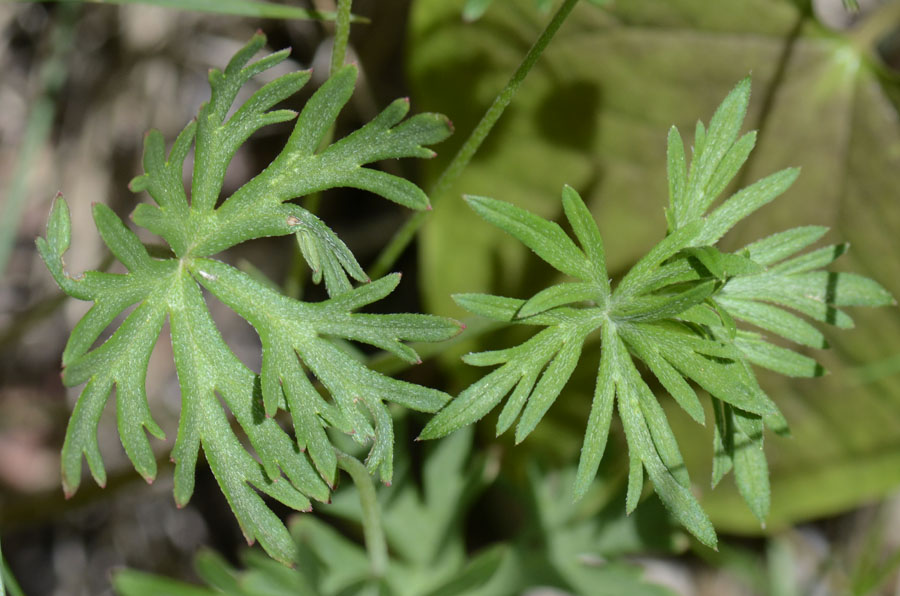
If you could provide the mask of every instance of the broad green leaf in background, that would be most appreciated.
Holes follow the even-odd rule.
[[[698,114],[708,114],[735,82],[753,71],[754,91],[746,128],[757,129],[756,148],[739,179],[745,184],[792,164],[804,170],[788,200],[765,207],[748,225],[741,225],[722,241],[732,248],[798,225],[829,226],[829,236],[854,247],[842,266],[882,281],[893,295],[900,293],[900,260],[894,258],[900,226],[900,122],[895,101],[900,95],[896,81],[877,63],[871,31],[886,30],[896,1],[866,17],[859,29],[834,34],[815,21],[808,3],[777,0],[671,1],[634,0],[600,8],[583,3],[563,27],[462,179],[439,202],[420,239],[423,286],[430,308],[456,313],[446,296],[460,292],[528,296],[547,285],[551,270],[480,220],[460,199],[463,193],[502,197],[541,216],[559,220],[558,188],[568,182],[582,194],[603,232],[610,274],[615,280],[665,232],[666,144],[658,132],[675,122],[682,131],[691,131]],[[900,386],[896,381],[900,348],[900,313],[883,309],[854,316],[856,328],[836,334],[826,330],[821,337],[790,320],[807,345],[827,343],[833,348],[819,359],[832,374],[814,381],[760,374],[760,383],[791,423],[792,439],[772,437],[768,444],[773,499],[768,528],[839,511],[885,493],[900,484]],[[409,72],[419,103],[450,115],[463,138],[514,68],[521,53],[538,34],[546,18],[526,0],[504,10],[498,5],[473,24],[459,20],[463,1],[419,0],[414,4]],[[736,486],[724,484],[701,499],[714,524],[723,531],[759,532],[759,523],[738,501]],[[694,421],[677,413],[669,417],[689,469],[708,470],[711,432],[697,433]],[[743,304],[742,317],[766,333],[789,320],[768,308]],[[583,405],[570,406],[584,421],[591,388],[573,386]],[[683,134],[687,153],[696,142],[693,134]]]
[[[299,512],[311,509],[310,499],[327,501],[336,479],[337,456],[326,429],[335,428],[368,447],[367,469],[389,483],[393,472],[393,425],[386,401],[425,411],[435,411],[450,397],[441,391],[394,379],[373,371],[338,345],[340,341],[352,340],[381,348],[412,364],[420,358],[404,341],[432,341],[450,338],[461,328],[453,319],[417,314],[361,314],[353,312],[386,296],[399,284],[399,273],[370,282],[347,247],[320,219],[289,200],[328,188],[351,187],[368,190],[412,209],[425,209],[428,199],[413,182],[364,166],[385,158],[434,156],[425,146],[442,140],[451,132],[444,116],[423,113],[404,120],[409,108],[408,100],[396,100],[362,128],[324,148],[319,145],[354,90],[357,70],[353,65],[339,69],[311,96],[300,113],[273,107],[297,91],[309,80],[309,72],[288,73],[262,86],[231,113],[239,91],[253,77],[287,58],[288,49],[251,61],[267,40],[259,33],[235,55],[224,70],[210,70],[211,98],[178,136],[168,153],[160,132],[151,130],[145,137],[144,174],[131,181],[133,192],[147,191],[157,205],[138,204],[133,221],[162,237],[171,248],[172,258],[152,258],[134,232],[104,204],[94,205],[94,222],[104,242],[129,272],[120,275],[90,271],[76,278],[66,273],[63,258],[71,239],[71,222],[66,202],[58,196],[50,214],[46,237],[37,239],[38,250],[57,283],[68,295],[95,303],[73,330],[63,354],[64,384],[84,386],[69,423],[62,454],[62,478],[67,496],[80,485],[83,455],[97,484],[104,485],[107,477],[97,441],[97,426],[114,387],[118,428],[123,447],[138,472],[149,482],[156,476],[156,457],[145,432],[164,438],[148,408],[145,386],[148,360],[168,316],[175,365],[182,392],[181,418],[174,447],[176,503],[183,506],[191,498],[200,447],[249,543],[256,540],[278,561],[292,561],[295,546],[282,522],[259,495],[258,490]],[[330,300],[307,304],[290,298],[211,256],[248,239],[295,234],[316,281],[324,281]],[[261,127],[297,119],[286,146],[268,167],[220,202],[225,171],[241,144]],[[259,335],[263,353],[260,375],[247,368],[224,342],[208,310],[201,286],[250,323]],[[183,166],[192,144],[196,150],[189,198],[183,183]],[[295,436],[287,435],[273,416],[280,410],[288,411]],[[136,303],[134,310],[95,348],[97,341],[119,315]],[[226,413],[233,415],[249,442],[251,453],[234,431]],[[351,279],[365,283],[354,289]]]

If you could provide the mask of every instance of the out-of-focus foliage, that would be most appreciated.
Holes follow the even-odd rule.
[[[519,540],[491,545],[469,557],[465,541],[466,512],[493,478],[484,456],[471,454],[472,433],[469,428],[435,444],[421,471],[421,487],[417,483],[407,457],[398,460],[398,484],[379,490],[383,527],[392,555],[384,575],[374,575],[364,547],[313,516],[296,517],[290,528],[299,547],[295,569],[288,569],[255,551],[247,551],[244,561],[247,571],[233,570],[218,554],[202,552],[194,562],[198,575],[210,586],[210,590],[131,570],[118,572],[113,583],[121,596],[204,596],[223,593],[233,596],[309,595],[314,596],[362,595],[403,596],[513,596],[539,586],[553,586],[576,594],[606,595],[667,596],[671,591],[642,581],[640,567],[619,559],[624,555],[654,550],[671,553],[679,541],[658,501],[630,518],[598,508],[603,502],[602,490],[591,493],[589,508],[574,506],[571,489],[575,470],[546,474],[532,473],[529,519]],[[337,491],[333,504],[321,510],[356,525],[362,519],[356,487]]]

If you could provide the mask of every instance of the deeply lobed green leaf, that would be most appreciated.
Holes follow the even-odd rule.
[[[38,249],[53,277],[66,293],[94,304],[72,332],[63,355],[65,384],[84,385],[67,430],[62,459],[64,489],[69,496],[80,486],[83,456],[98,484],[105,484],[106,475],[97,441],[97,426],[110,395],[115,388],[118,430],[125,451],[140,474],[150,481],[157,475],[156,456],[146,434],[165,436],[149,412],[145,387],[148,361],[166,318],[170,325],[173,352],[183,405],[173,452],[176,503],[186,505],[194,489],[194,472],[201,448],[248,541],[258,540],[271,556],[286,563],[294,559],[295,544],[260,492],[298,511],[310,510],[310,499],[328,501],[336,479],[336,457],[327,428],[346,433],[369,447],[368,469],[390,483],[393,470],[393,424],[386,401],[425,411],[437,411],[450,397],[440,391],[393,379],[369,369],[341,346],[346,340],[373,345],[413,364],[420,359],[406,341],[441,341],[458,333],[461,324],[443,317],[413,314],[361,314],[353,312],[388,295],[400,281],[397,273],[354,289],[350,280],[370,282],[345,244],[319,218],[288,200],[340,185],[362,188],[414,209],[428,207],[424,192],[407,180],[364,166],[388,158],[434,156],[425,146],[443,140],[450,132],[449,122],[441,115],[420,114],[404,120],[409,108],[408,100],[397,100],[363,128],[324,148],[318,147],[353,92],[358,70],[352,65],[340,70],[314,93],[299,114],[275,107],[309,82],[309,72],[288,73],[258,88],[241,105],[234,105],[240,91],[257,75],[288,58],[288,49],[253,61],[267,40],[259,33],[223,69],[210,71],[211,98],[178,136],[168,153],[161,133],[152,130],[145,138],[144,171],[129,185],[134,192],[147,191],[155,203],[136,207],[133,221],[162,237],[171,247],[174,258],[152,259],[139,239],[107,206],[94,205],[94,219],[100,236],[128,273],[113,274],[90,271],[77,278],[66,273],[62,257],[70,245],[71,224],[67,205],[60,196],[53,204],[45,238],[37,239]],[[254,237],[295,234],[316,281],[323,279],[331,299],[313,305],[292,299],[239,271],[208,256]],[[228,197],[221,197],[225,172],[238,149],[257,129],[297,118],[292,135],[274,162]],[[201,287],[228,305],[256,328],[262,342],[263,362],[259,376],[246,367],[225,343],[210,315]],[[195,153],[190,193],[182,183],[182,167],[192,147]],[[292,437],[273,419],[280,409],[288,411],[293,428]],[[128,308],[135,307],[116,328],[111,325]],[[112,335],[96,345],[108,327]]]
[[[829,246],[795,256],[826,233],[823,227],[805,227],[776,234],[729,254],[714,246],[734,225],[787,190],[800,171],[786,169],[739,190],[715,207],[714,203],[740,169],[755,144],[755,133],[739,134],[749,100],[750,82],[745,78],[726,98],[707,127],[697,122],[693,158],[688,165],[680,133],[673,127],[669,133],[667,154],[669,178],[668,234],[609,289],[602,239],[589,213],[573,188],[563,190],[564,211],[581,248],[557,225],[508,203],[482,197],[466,198],[478,214],[519,240],[556,270],[579,281],[554,284],[526,300],[477,294],[455,295],[456,302],[472,312],[502,322],[545,326],[519,346],[464,356],[469,365],[500,366],[466,389],[435,416],[423,430],[422,438],[436,438],[480,419],[510,394],[498,420],[498,433],[506,431],[519,416],[515,441],[524,440],[560,393],[577,363],[583,341],[599,334],[602,348],[595,391],[575,483],[575,496],[584,496],[595,476],[605,448],[614,404],[618,406],[629,451],[629,475],[626,511],[634,510],[642,492],[644,470],[673,516],[706,545],[715,546],[715,531],[690,491],[690,481],[676,441],[658,401],[632,361],[639,358],[685,411],[702,425],[706,419],[694,384],[711,395],[715,422],[712,485],[734,469],[738,490],[761,523],[769,510],[770,492],[763,442],[764,426],[782,434],[788,431],[785,417],[757,383],[751,363],[791,376],[810,377],[823,374],[823,368],[810,357],[773,343],[757,332],[737,328],[737,319],[805,346],[826,347],[824,335],[803,316],[847,328],[853,321],[837,306],[882,306],[894,300],[878,283],[858,275],[820,270],[846,251],[846,245]]]

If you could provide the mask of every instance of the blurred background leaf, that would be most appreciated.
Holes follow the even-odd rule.
[[[435,211],[419,239],[421,287],[430,310],[460,316],[448,296],[457,292],[490,292],[524,298],[551,283],[550,272],[522,248],[483,224],[459,197],[464,192],[508,200],[551,219],[560,216],[557,197],[563,183],[572,184],[588,202],[605,238],[610,274],[615,278],[665,233],[665,133],[671,123],[690,131],[698,118],[708,119],[719,99],[741,78],[752,72],[754,90],[747,122],[761,133],[755,151],[739,180],[743,185],[787,166],[802,166],[803,172],[792,190],[725,239],[730,247],[800,224],[831,225],[828,241],[850,241],[850,256],[841,267],[869,275],[900,295],[900,261],[895,258],[900,227],[900,119],[900,83],[890,64],[900,29],[900,2],[886,2],[848,16],[840,1],[726,0],[719,2],[634,0],[600,8],[583,2],[560,32],[464,176],[449,194],[435,198]],[[820,355],[831,376],[814,380],[791,380],[761,374],[761,383],[782,409],[792,426],[793,438],[770,437],[767,449],[771,461],[773,501],[768,529],[842,511],[886,494],[900,483],[900,312],[892,308],[856,313],[857,329],[827,336],[833,350]],[[456,144],[465,137],[547,18],[528,0],[500,2],[474,24],[460,20],[463,1],[417,0],[413,8],[409,75],[423,107],[448,114],[457,127]],[[567,390],[569,404],[552,408],[545,432],[526,442],[522,457],[544,447],[574,457],[555,437],[583,432],[591,385],[575,376]],[[704,490],[703,504],[721,532],[758,533],[761,528],[729,482],[714,491]],[[686,459],[698,479],[709,471],[709,428],[701,429],[673,408],[668,408]],[[468,373],[461,365],[451,364],[462,380]],[[428,171],[432,179],[441,167],[439,161]]]

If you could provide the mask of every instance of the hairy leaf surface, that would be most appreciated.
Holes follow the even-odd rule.
[[[310,509],[310,499],[327,501],[336,479],[336,456],[326,429],[333,428],[370,447],[367,467],[390,483],[393,467],[393,425],[386,401],[429,412],[439,409],[450,396],[374,372],[348,353],[340,341],[366,342],[414,364],[420,359],[405,341],[440,341],[459,333],[459,324],[447,318],[413,314],[358,314],[353,311],[386,297],[399,283],[399,273],[370,283],[348,248],[319,218],[289,200],[339,185],[366,189],[415,210],[427,207],[426,195],[410,181],[364,166],[388,158],[434,156],[425,146],[443,140],[450,132],[448,120],[436,114],[420,114],[407,119],[408,100],[397,100],[364,127],[326,147],[319,145],[352,93],[358,71],[351,65],[339,70],[313,94],[300,113],[274,107],[308,82],[309,72],[288,73],[258,88],[244,103],[234,106],[238,93],[255,76],[286,59],[288,49],[251,61],[266,41],[259,33],[221,70],[210,71],[211,98],[178,136],[168,153],[161,133],[152,130],[145,138],[144,173],[131,182],[132,191],[147,191],[156,204],[138,204],[133,221],[164,238],[175,257],[153,259],[138,238],[107,206],[95,205],[93,217],[102,239],[128,272],[120,275],[90,271],[76,278],[64,271],[63,255],[70,244],[71,224],[66,202],[60,197],[54,202],[45,237],[37,239],[38,249],[58,285],[69,295],[95,303],[74,329],[63,354],[64,381],[68,386],[84,385],[68,427],[62,456],[63,484],[68,496],[80,485],[83,455],[96,482],[105,484],[106,474],[97,441],[97,427],[110,394],[115,388],[118,429],[125,451],[140,474],[150,482],[157,474],[156,456],[146,434],[165,437],[149,411],[145,387],[148,361],[166,318],[170,325],[175,364],[182,393],[181,415],[172,456],[175,466],[175,501],[187,504],[194,489],[194,472],[201,448],[248,541],[258,540],[275,559],[291,562],[295,546],[282,522],[263,500],[260,492],[300,512]],[[254,237],[295,234],[316,282],[323,279],[331,299],[313,304],[293,300],[210,256]],[[297,119],[287,145],[269,166],[228,197],[221,197],[225,173],[238,148],[260,127]],[[253,325],[262,340],[262,374],[249,370],[226,344],[209,313],[201,285]],[[182,168],[192,146],[195,152],[190,193],[182,184]],[[289,413],[294,436],[287,434],[273,417],[282,409]],[[97,346],[104,331],[134,305],[123,321]],[[355,289],[350,280],[368,282]]]
[[[590,336],[601,336],[601,358],[576,481],[575,496],[584,496],[594,479],[605,448],[614,402],[621,418],[631,462],[625,510],[635,509],[642,491],[644,470],[672,515],[704,544],[716,546],[714,527],[691,492],[687,467],[663,409],[633,361],[639,358],[675,400],[696,422],[704,423],[705,415],[692,383],[708,392],[715,406],[713,485],[733,469],[738,489],[754,515],[763,523],[771,506],[768,468],[763,448],[763,427],[785,434],[788,422],[756,380],[751,363],[791,376],[818,376],[824,371],[812,358],[769,342],[759,333],[737,328],[734,320],[746,321],[806,345],[824,346],[821,333],[808,321],[781,308],[786,307],[814,319],[846,327],[852,322],[837,306],[880,306],[894,302],[890,294],[873,280],[855,274],[821,271],[847,249],[844,245],[821,248],[799,256],[793,254],[821,236],[819,229],[805,228],[763,240],[729,254],[713,246],[735,224],[784,192],[796,178],[799,171],[787,168],[717,201],[749,154],[755,135],[738,136],[750,100],[750,79],[742,80],[726,97],[706,127],[698,122],[693,159],[687,164],[680,134],[674,127],[669,134],[670,205],[667,214],[668,234],[630,269],[611,291],[607,275],[603,246],[597,226],[584,217],[588,210],[572,188],[564,188],[564,211],[581,248],[557,225],[510,203],[482,197],[467,197],[470,204],[481,217],[513,236],[559,272],[579,280],[550,286],[526,301],[472,294],[458,297],[460,305],[497,320],[547,327],[517,347],[465,355],[469,365],[500,366],[470,386],[436,415],[422,431],[422,438],[437,438],[480,419],[509,395],[498,422],[498,435],[518,420],[515,441],[520,442],[532,431],[561,392],[576,367],[583,344]]]

